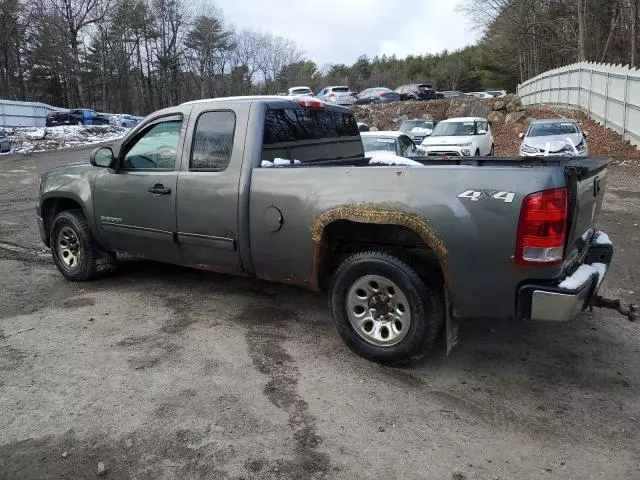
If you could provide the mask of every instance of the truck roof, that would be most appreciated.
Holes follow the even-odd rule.
[[[253,101],[260,100],[264,101],[273,100],[281,101],[286,100],[291,100],[292,102],[296,102],[299,100],[291,96],[285,95],[252,95],[248,96],[239,96],[223,97],[204,99],[194,100],[186,102],[180,105],[189,105],[213,102],[241,101]]]

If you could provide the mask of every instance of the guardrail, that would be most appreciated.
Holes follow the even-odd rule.
[[[28,102],[5,100],[0,100],[0,127],[44,127],[47,114],[62,109],[38,102]]]
[[[587,112],[589,116],[599,123],[619,133],[633,145],[640,146],[640,70],[627,66],[585,62],[580,62],[545,72],[518,85],[518,93],[523,105],[548,104],[580,108]]]

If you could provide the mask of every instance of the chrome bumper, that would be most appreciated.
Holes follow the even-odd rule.
[[[520,288],[518,296],[519,310],[519,316],[524,319],[540,321],[565,322],[570,320],[587,307],[592,296],[597,293],[609,269],[613,253],[612,244],[598,244],[597,242],[590,245],[583,265],[590,266],[598,265],[588,276],[582,275],[581,278],[574,277],[574,281],[566,282],[567,278],[560,282],[548,285],[541,284],[535,285],[525,285]]]

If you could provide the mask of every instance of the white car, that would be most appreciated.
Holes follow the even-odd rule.
[[[330,86],[324,88],[317,94],[317,98],[326,102],[329,102],[345,106],[350,106],[354,105],[355,99],[355,95],[348,86]]]
[[[378,131],[372,132],[360,132],[362,140],[365,156],[377,156],[381,154],[392,155],[405,158],[410,157],[416,157],[421,155],[421,153],[407,134],[397,131]]]
[[[494,156],[494,140],[489,122],[485,118],[477,117],[462,117],[444,120],[437,123],[431,135],[424,139],[418,149],[424,152],[429,156]]]
[[[494,98],[494,96],[487,92],[470,92],[466,94],[476,98],[486,99],[490,99]]]
[[[491,95],[495,98],[502,98],[508,95],[508,93],[504,90],[492,90],[485,92]]]
[[[297,87],[292,87],[288,89],[288,91],[287,95],[290,96],[294,97],[307,96],[314,96],[314,95],[312,91],[309,87],[305,86],[299,86]]]
[[[520,134],[520,138],[523,139],[519,149],[520,156],[588,156],[587,136],[586,132],[581,131],[576,121],[568,119],[560,119],[538,120],[532,122],[526,132]]]

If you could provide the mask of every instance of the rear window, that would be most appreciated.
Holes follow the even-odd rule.
[[[193,144],[189,168],[192,170],[221,171],[226,169],[229,163],[231,156],[235,126],[235,113],[228,111],[212,111],[201,114],[197,121],[193,140]]]
[[[418,89],[423,90],[431,90],[434,88],[431,85],[427,84],[421,84],[423,85],[418,85]]]
[[[348,87],[335,87],[331,88],[331,91],[341,93],[345,93],[350,91],[350,88]]]
[[[363,156],[363,151],[357,124],[354,118],[350,113],[319,109],[287,108],[269,108],[266,113],[264,131],[262,159],[271,161],[276,158],[305,161]]]
[[[293,94],[298,94],[311,93],[311,89],[307,88],[298,88],[296,89],[292,89],[291,92]]]

